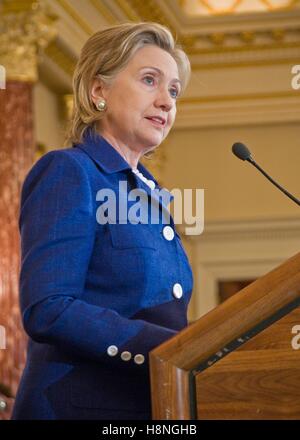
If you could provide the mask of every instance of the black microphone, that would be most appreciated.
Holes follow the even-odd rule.
[[[272,183],[280,190],[292,200],[297,204],[300,206],[300,200],[295,197],[286,190],[267,174],[255,161],[252,157],[250,150],[242,143],[238,142],[233,144],[232,149],[233,154],[243,161],[245,160],[249,162],[254,166]]]

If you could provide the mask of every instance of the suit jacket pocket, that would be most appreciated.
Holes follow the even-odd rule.
[[[149,224],[138,224],[128,223],[126,224],[109,224],[109,228],[113,247],[121,249],[138,248],[148,248],[156,250],[156,246],[154,238],[154,232]]]

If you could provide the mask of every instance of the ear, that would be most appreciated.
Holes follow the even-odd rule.
[[[97,105],[98,101],[102,98],[106,98],[106,94],[104,90],[104,86],[102,81],[98,78],[95,78],[92,83],[91,90],[91,98],[94,104]]]

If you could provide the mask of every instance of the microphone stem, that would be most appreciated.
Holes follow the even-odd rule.
[[[245,159],[249,162],[259,170],[264,176],[280,190],[287,196],[296,203],[300,206],[300,201],[286,190],[274,180],[256,163],[254,159],[250,158],[247,158],[249,159]]]

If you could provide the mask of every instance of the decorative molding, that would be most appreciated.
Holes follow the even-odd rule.
[[[135,5],[130,2],[131,1],[125,0],[115,0],[115,2],[122,11],[127,18],[131,21],[140,21],[142,17],[138,15],[138,14],[134,7]]]
[[[103,16],[108,23],[112,25],[116,24],[119,22],[117,18],[112,14],[110,10],[102,0],[101,2],[98,0],[90,0],[90,2],[95,9],[99,12],[101,16]]]
[[[175,129],[185,129],[190,128],[231,126],[248,125],[259,125],[271,123],[277,123],[281,124],[293,122],[300,123],[300,92],[286,92],[276,92],[270,93],[218,96],[213,96],[202,98],[197,97],[187,98],[183,98],[178,107],[178,112],[175,124]]]
[[[299,24],[300,5],[299,1],[290,8],[284,10],[270,11],[265,13],[257,12],[251,12],[240,14],[224,14],[204,16],[190,16],[182,12],[180,5],[179,0],[155,0],[165,11],[169,11],[169,19],[176,23],[176,27],[180,28],[182,33],[187,33],[186,28],[190,34],[196,33],[200,34],[211,33],[212,31],[227,32],[237,31],[243,29],[250,31],[258,29],[262,30],[271,28],[286,27],[286,25]]]
[[[279,92],[263,93],[244,94],[234,95],[222,95],[202,97],[194,97],[196,96],[191,97],[181,98],[179,101],[179,106],[187,104],[196,104],[201,105],[204,103],[226,102],[252,100],[262,100],[278,98],[293,98],[299,100],[300,96],[292,90],[290,91]]]
[[[223,36],[223,44],[212,43],[218,36],[218,34],[205,35],[198,39],[194,46],[187,48],[188,55],[216,55],[221,54],[225,57],[226,55],[230,54],[236,57],[242,53],[254,53],[264,51],[278,50],[279,51],[287,49],[295,48],[299,50],[300,44],[300,26],[290,31],[285,31],[281,30],[282,34],[281,40],[274,38],[274,31],[257,32],[249,34],[249,38],[248,42],[245,38],[246,33],[242,32],[234,34],[228,34],[227,36]],[[231,43],[226,43],[227,39]]]
[[[256,52],[247,50],[241,51],[237,58],[235,51],[208,53],[203,53],[199,59],[191,60],[192,67],[193,71],[205,69],[236,67],[241,67],[257,65],[264,65],[285,64],[289,63],[294,64],[299,62],[300,54],[300,43],[298,44],[290,44],[280,48],[278,46],[272,49],[271,47],[260,47]],[[73,73],[76,63],[76,57],[57,40],[50,43],[48,47],[45,50],[45,54],[51,58],[59,67],[71,77]],[[269,52],[265,53],[267,49]]]
[[[2,4],[2,21],[0,27],[0,48],[1,62],[6,70],[6,76],[8,80],[13,80],[35,82],[38,77],[37,71],[38,59],[42,52],[56,35],[55,23],[57,18],[49,9],[46,4],[30,1],[23,1],[25,2],[4,0]]]
[[[270,0],[258,0],[255,2],[250,2],[242,0],[232,0],[231,4],[224,5],[224,3],[220,5],[220,2],[217,2],[209,0],[188,0],[179,0],[179,3],[185,13],[189,15],[200,16],[236,14],[242,13],[257,12],[262,13],[277,10],[288,10],[297,4],[298,0],[285,0],[285,4],[279,4]]]
[[[52,59],[51,57],[45,54],[41,59],[38,66],[39,81],[49,89],[55,95],[59,96],[67,93],[71,93],[72,89],[72,83],[71,70],[64,69],[57,63],[57,59],[55,58]]]
[[[293,14],[287,11],[261,14],[240,14],[240,16],[212,17],[190,21],[185,21],[186,17],[181,17],[181,21],[174,15],[174,11],[180,10],[177,0],[168,1],[152,0],[141,2],[137,0],[110,0],[109,5],[106,1],[90,0],[89,5],[98,11],[101,16],[111,24],[122,21],[119,17],[123,16],[132,21],[138,21],[142,20],[157,21],[169,27],[190,56],[193,71],[215,68],[278,64],[287,62],[294,63],[298,62],[300,50],[300,11],[295,10]],[[68,37],[61,34],[60,37],[64,43],[53,43],[47,52],[53,61],[71,77],[73,72],[76,60],[70,53],[78,53],[78,44],[68,47],[71,43]],[[66,20],[68,16],[82,32],[80,39],[84,34],[89,35],[95,30],[88,23],[66,0],[56,0],[57,5],[60,5],[65,14],[61,19]],[[59,11],[56,7],[55,12]]]
[[[260,52],[245,53],[247,52],[240,53],[238,57],[234,56],[230,53],[226,54],[217,54],[213,57],[201,56],[201,61],[195,61],[191,63],[193,72],[198,71],[217,69],[230,68],[268,66],[272,66],[286,64],[294,65],[299,63],[299,53],[300,45],[292,49],[286,49],[279,52],[278,50],[273,52],[270,50],[268,54]]]
[[[189,55],[200,55],[204,53],[209,53],[213,54],[225,51],[229,52],[233,50],[240,51],[251,51],[255,49],[259,50],[267,48],[285,48],[290,42],[291,38],[300,43],[300,12],[296,8],[292,17],[291,15],[292,5],[288,10],[280,11],[275,11],[271,13],[242,14],[242,16],[230,15],[226,15],[221,21],[216,17],[205,17],[201,19],[194,20],[194,26],[192,30],[188,22],[181,21],[174,19],[174,10],[180,8],[178,1],[172,0],[172,5],[169,0],[164,3],[159,0],[149,0],[145,3],[138,0],[115,0],[123,11],[128,14],[131,11],[128,18],[134,21],[141,19],[147,21],[155,21],[167,26],[172,31]],[[249,27],[249,22],[244,20],[251,16],[252,22]],[[204,30],[201,25],[206,23],[206,27]],[[133,10],[135,14],[131,14]],[[263,26],[261,21],[263,18]]]
[[[58,66],[68,75],[72,77],[76,64],[77,60],[75,56],[73,55],[61,44],[59,39],[54,40],[56,41],[51,42],[45,50],[45,54]]]
[[[136,16],[143,20],[147,21],[151,21],[160,23],[168,27],[172,31],[176,34],[176,31],[157,1],[155,0],[149,0],[142,2],[139,0],[118,0],[118,3],[124,8],[125,5],[129,6],[135,13]]]
[[[300,240],[300,215],[299,218],[278,219],[274,220],[273,219],[240,221],[208,222],[202,235],[185,236],[190,240],[195,241],[201,240],[201,242],[226,242],[224,241],[231,242],[238,239],[249,240],[274,240],[299,237]]]
[[[87,21],[83,19],[81,15],[76,11],[76,9],[71,6],[68,1],[64,0],[56,0],[59,5],[63,8],[82,29],[89,36],[93,34],[94,32],[93,28],[89,25]]]

